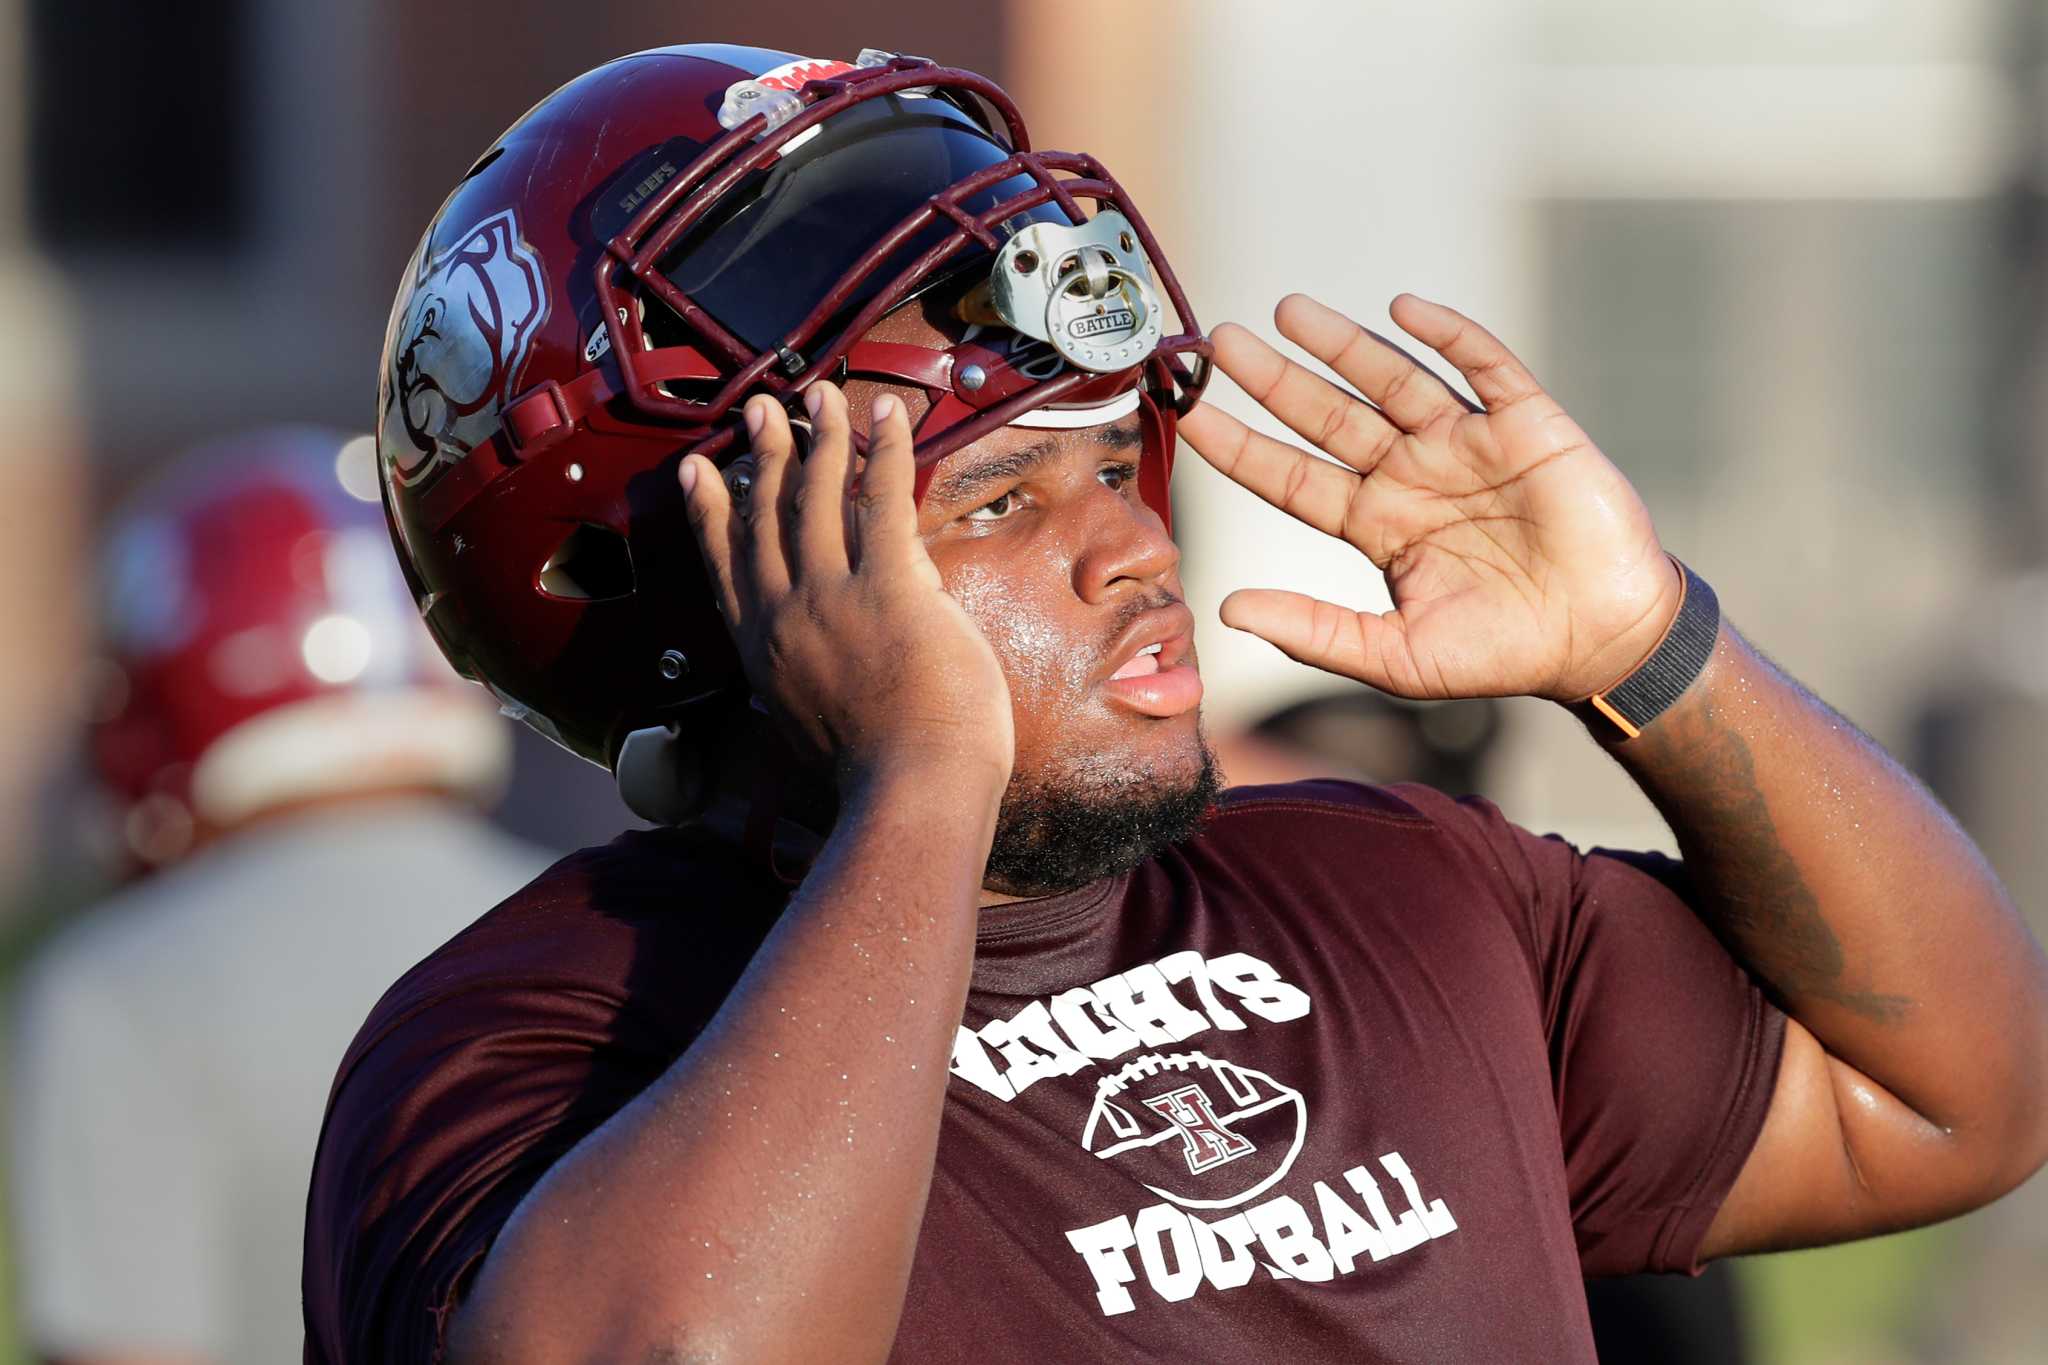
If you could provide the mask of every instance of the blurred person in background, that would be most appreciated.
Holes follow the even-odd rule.
[[[306,1183],[331,1069],[368,1006],[391,981],[548,860],[490,827],[479,813],[505,780],[510,732],[489,702],[450,673],[417,618],[391,556],[368,439],[295,428],[259,431],[180,459],[126,509],[104,539],[102,637],[89,748],[130,882],[107,902],[59,934],[25,972],[12,1044],[9,1179],[25,1338],[45,1360],[273,1365],[299,1354],[298,1264]]]
[[[1215,735],[1212,743],[1227,782],[1234,786],[1273,784],[1327,777],[1384,784],[1415,782],[1456,797],[1480,791],[1482,772],[1501,730],[1501,703],[1495,698],[1467,698],[1443,702],[1412,701],[1362,689],[1320,693],[1288,703],[1246,724]]]

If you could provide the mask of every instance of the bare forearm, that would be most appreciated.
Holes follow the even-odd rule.
[[[658,1082],[563,1159],[527,1198],[499,1238],[458,1321],[457,1355],[462,1361],[612,1361],[673,1349],[694,1360],[880,1359],[892,1340],[932,1169],[950,1050],[971,967],[977,895],[1001,783],[925,775],[874,783],[849,805],[811,874],[706,1032]]]
[[[1724,625],[1711,664],[1684,697],[1617,755],[1671,823],[1683,851],[1700,911],[1751,970],[1829,1051],[1887,1089],[1943,1136],[2000,1145],[2017,1132],[2038,1133],[2042,1070],[2048,1063],[2048,964],[1977,849],[1928,792],[1867,737],[1795,685]]]

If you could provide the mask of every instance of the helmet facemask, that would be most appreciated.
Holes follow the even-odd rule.
[[[1003,390],[946,384],[971,417],[920,427],[917,459],[923,466],[1042,405],[1059,404],[1114,373],[1178,414],[1194,404],[1207,378],[1208,345],[1156,241],[1121,186],[1089,155],[1030,151],[1021,118],[1003,91],[985,78],[910,58],[895,58],[810,82],[788,95],[796,103],[748,118],[683,166],[650,152],[653,168],[605,205],[635,204],[631,217],[607,238],[593,270],[602,323],[589,348],[615,360],[616,384],[602,368],[585,376],[607,392],[573,396],[545,387],[508,407],[506,421],[519,445],[543,443],[597,402],[614,397],[641,417],[681,427],[690,449],[722,461],[737,437],[739,406],[764,389],[793,403],[809,383],[862,370],[859,342],[884,315],[941,284],[968,281],[971,305],[1023,335],[1050,342],[1057,326],[1066,372]],[[933,373],[898,376],[930,389]]]

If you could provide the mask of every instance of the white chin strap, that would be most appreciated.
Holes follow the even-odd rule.
[[[1116,421],[1136,411],[1139,403],[1139,392],[1134,388],[1104,403],[1083,407],[1053,407],[1037,409],[1014,418],[1008,425],[1019,428],[1066,430],[1102,425]]]

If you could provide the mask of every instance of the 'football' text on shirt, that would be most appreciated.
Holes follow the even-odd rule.
[[[1352,1273],[1361,1254],[1379,1262],[1456,1230],[1457,1222],[1442,1199],[1425,1201],[1414,1174],[1398,1151],[1380,1156],[1379,1164],[1399,1187],[1408,1205],[1397,1218],[1378,1182],[1363,1164],[1344,1171],[1342,1179],[1364,1206],[1363,1213],[1327,1182],[1315,1181],[1316,1219],[1292,1196],[1280,1195],[1213,1222],[1165,1203],[1148,1206],[1134,1217],[1120,1216],[1066,1233],[1069,1242],[1088,1264],[1105,1317],[1130,1312],[1137,1306],[1127,1287],[1141,1272],[1148,1287],[1162,1299],[1173,1303],[1193,1296],[1205,1283],[1218,1291],[1245,1286],[1261,1264],[1272,1278],[1320,1282]]]

